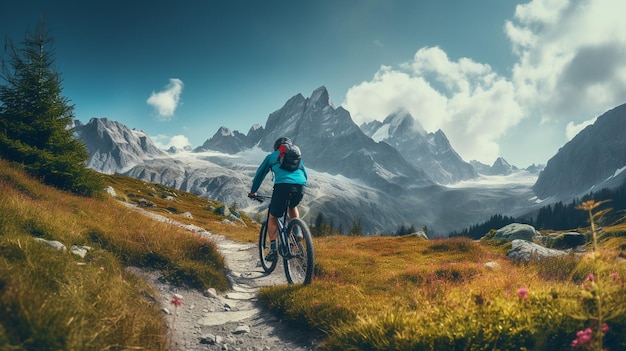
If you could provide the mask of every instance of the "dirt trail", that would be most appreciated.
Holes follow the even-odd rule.
[[[155,299],[161,304],[170,330],[171,350],[318,350],[318,340],[310,333],[300,330],[294,330],[268,312],[260,308],[256,298],[259,287],[286,284],[283,268],[281,263],[271,275],[266,275],[260,267],[256,245],[239,243],[192,225],[186,225],[136,207],[128,205],[155,219],[179,225],[213,239],[219,250],[225,258],[232,289],[224,293],[217,293],[213,291],[201,292],[177,287],[161,281],[159,272],[149,272],[133,267],[128,268],[147,280],[159,294]],[[182,306],[176,307],[170,302],[175,295],[182,300]]]

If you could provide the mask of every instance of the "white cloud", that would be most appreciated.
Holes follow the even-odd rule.
[[[419,49],[413,59],[395,68],[386,66],[381,67],[372,80],[352,87],[347,93],[344,107],[349,111],[357,124],[377,119],[382,120],[391,113],[399,109],[404,109],[420,122],[426,131],[433,132],[439,129],[444,131],[459,154],[466,160],[476,159],[482,162],[492,163],[499,155],[498,141],[508,129],[517,124],[522,117],[522,112],[515,99],[513,85],[502,77],[498,76],[489,66],[464,58],[452,62],[444,51],[436,47]]]
[[[570,1],[566,0],[535,0],[526,4],[517,6],[514,18],[506,24],[506,32],[519,59],[513,70],[512,80],[515,84],[520,102],[541,116],[542,120],[555,120],[564,123],[570,119],[578,123],[600,114],[624,102],[626,94],[626,23],[623,19],[623,15],[626,11],[626,2],[619,0]]]
[[[543,152],[539,162],[545,162],[561,145],[566,136],[570,139],[593,119],[616,106],[624,104],[626,96],[626,22],[622,19],[626,10],[626,0],[533,0],[516,7],[514,16],[503,26],[517,60],[508,76],[500,76],[488,65],[467,58],[451,59],[438,47],[426,47],[418,50],[412,60],[394,67],[382,66],[371,80],[353,86],[347,93],[343,106],[349,111],[357,124],[377,119],[382,120],[390,113],[403,108],[421,123],[426,131],[443,130],[459,154],[466,160],[475,159],[490,165],[500,154],[500,146],[508,142],[506,149],[528,162],[528,152]]]
[[[187,147],[191,147],[191,144],[186,136],[182,135],[176,135],[172,137],[166,135],[160,134],[153,138],[154,144],[160,149],[167,150],[173,146],[180,150],[184,149]]]
[[[153,92],[147,100],[147,103],[155,108],[158,114],[157,118],[162,121],[167,121],[171,120],[180,102],[180,98],[184,84],[183,84],[182,80],[175,78],[171,78],[168,85],[164,87],[164,90],[157,92]]]
[[[596,121],[597,117],[595,117],[591,119],[583,122],[579,124],[575,124],[574,122],[569,122],[566,127],[566,134],[567,140],[571,140],[573,138],[581,131],[588,126],[592,124]]]

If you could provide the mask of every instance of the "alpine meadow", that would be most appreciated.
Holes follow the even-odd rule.
[[[393,164],[379,173],[346,177],[338,168],[313,172],[315,180],[346,178],[353,188],[346,197],[364,196],[354,207],[372,213],[388,199],[422,199],[418,205],[433,210],[419,218],[424,226],[402,221],[411,215],[402,206],[390,207],[384,219],[348,215],[332,195],[343,190],[320,183],[311,187],[310,207],[302,207],[314,237],[315,269],[311,285],[285,284],[261,286],[255,301],[259,308],[312,340],[308,348],[318,350],[447,350],[470,351],[507,350],[626,350],[626,249],[625,182],[604,190],[588,192],[564,206],[562,202],[546,207],[536,204],[522,211],[531,187],[508,189],[518,201],[512,205],[485,190],[466,192],[431,181],[432,174],[447,175],[446,182],[458,181],[443,169],[420,171],[388,143],[374,141],[350,120],[347,111],[318,104],[329,100],[327,91],[319,87],[309,100],[298,94],[287,103],[305,112],[309,129],[334,122],[315,120],[314,107],[343,122],[346,127],[314,147],[302,148],[302,159],[320,149],[307,165],[324,167],[328,150],[344,150],[336,146],[359,142],[375,151],[328,156],[346,158],[346,163],[372,162],[373,166]],[[96,158],[82,139],[89,133],[74,122],[73,106],[63,94],[61,74],[55,68],[50,36],[42,22],[34,32],[28,32],[21,46],[9,44],[0,87],[0,350],[172,350],[173,324],[158,303],[162,294],[131,268],[159,273],[169,285],[222,296],[235,293],[227,259],[212,239],[201,232],[174,224],[178,222],[254,246],[266,212],[243,201],[251,168],[237,163],[236,158],[207,153],[197,156],[219,170],[196,182],[160,182],[168,173],[192,174],[162,149],[157,157],[141,160],[124,171],[104,172],[88,166]],[[216,137],[197,152],[247,145],[233,154],[261,148],[284,130],[279,122],[295,117],[281,110],[271,114],[265,129],[253,129],[245,136],[230,132]],[[434,237],[426,220],[436,216],[444,229],[445,222],[473,223],[472,228]],[[512,208],[519,216],[502,217],[497,211],[474,220],[470,207],[482,207],[481,195],[495,199],[485,209]],[[198,350],[239,349],[236,343],[201,343]],[[464,177],[475,177],[476,169],[453,159]],[[313,144],[312,135],[296,134],[302,145]],[[144,150],[153,145],[144,134],[137,132]],[[220,190],[232,194],[227,200],[210,197]],[[444,199],[459,205],[448,213],[442,204]],[[172,222],[155,220],[144,212],[166,217]],[[444,141],[443,132],[424,137]],[[160,164],[169,167],[167,173],[154,171]],[[174,319],[181,301],[173,299]],[[372,135],[382,126],[367,125]],[[255,342],[248,333],[237,336]],[[398,178],[411,186],[400,188]],[[220,145],[223,140],[240,142]],[[333,222],[333,216],[348,217]]]

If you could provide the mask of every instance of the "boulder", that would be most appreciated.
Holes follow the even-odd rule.
[[[559,249],[569,249],[578,247],[586,243],[586,239],[585,235],[577,232],[568,232],[564,233],[553,233],[548,235],[547,246],[552,248]]]
[[[539,260],[543,258],[560,256],[568,254],[566,251],[558,250],[554,249],[550,249],[540,245],[529,241],[517,239],[512,241],[512,247],[507,256],[513,259],[524,261],[528,261],[534,258]]]
[[[523,240],[532,241],[535,236],[539,236],[541,234],[532,226],[527,224],[513,223],[508,225],[497,230],[493,238],[493,239],[503,241],[511,242],[515,240]]]

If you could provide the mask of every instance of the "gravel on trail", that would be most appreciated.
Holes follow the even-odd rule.
[[[154,288],[158,295],[153,297],[161,306],[168,326],[171,351],[226,350],[256,351],[261,350],[292,350],[296,351],[319,350],[319,342],[323,336],[319,332],[293,328],[261,307],[257,300],[257,294],[260,287],[287,284],[281,262],[272,274],[266,275],[259,263],[257,245],[239,243],[192,225],[186,225],[131,205],[127,205],[157,220],[176,224],[212,239],[225,259],[232,288],[228,291],[219,293],[212,289],[201,291],[174,286],[164,281],[159,271],[149,271],[135,267],[128,267],[128,270],[142,277]],[[179,300],[183,303],[176,307],[172,300]]]

